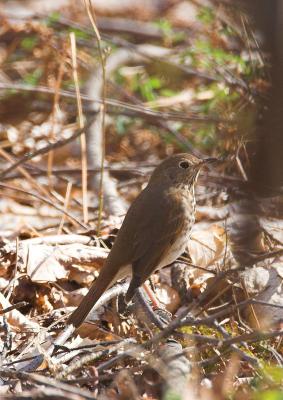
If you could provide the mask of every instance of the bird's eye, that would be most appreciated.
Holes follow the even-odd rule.
[[[188,161],[181,161],[179,164],[179,166],[180,168],[185,169],[189,168],[190,165]]]

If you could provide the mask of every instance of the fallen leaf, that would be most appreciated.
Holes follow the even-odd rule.
[[[166,284],[157,284],[156,287],[156,294],[160,302],[165,305],[166,309],[167,310],[172,313],[175,313],[178,308],[179,308],[180,304],[180,297],[177,291],[171,287]]]
[[[69,269],[69,275],[68,277],[69,281],[73,281],[81,285],[89,285],[93,282],[94,276],[98,275],[97,270],[97,269],[92,268],[91,270],[87,269],[83,266],[73,264]]]
[[[213,224],[209,229],[204,230],[200,230],[194,229],[189,242],[188,245],[189,254],[192,260],[193,264],[204,267],[210,266],[222,257],[224,251],[225,245],[225,231],[221,226]]]
[[[268,218],[260,218],[260,224],[268,233],[271,236],[275,239],[282,244],[283,244],[283,221],[282,219]]]
[[[19,256],[22,269],[26,269],[27,274],[33,282],[55,282],[61,279],[66,279],[69,277],[71,266],[73,267],[73,275],[75,275],[74,270],[75,268],[79,268],[80,265],[91,265],[92,268],[98,267],[100,268],[108,254],[109,250],[100,247],[88,246],[76,243],[68,245],[53,246],[44,244],[38,244],[21,242],[19,248]]]
[[[44,245],[30,245],[25,248],[25,257],[27,261],[27,274],[33,282],[54,282],[60,279],[68,278],[68,271],[62,263],[58,257],[58,253],[62,253],[62,249],[55,247]]]
[[[19,329],[19,330],[30,329],[38,332],[40,329],[40,325],[35,322],[31,320],[25,316],[18,310],[15,309],[11,311],[6,313],[5,315],[9,324]],[[4,296],[0,291],[0,304],[2,308],[3,309],[7,308],[11,306],[11,304]]]
[[[245,285],[249,294],[257,294],[256,299],[272,304],[283,306],[282,275],[282,263],[271,262],[271,265],[267,265],[266,267],[259,267],[249,268],[240,275],[244,278]],[[260,327],[268,329],[272,326],[276,328],[277,324],[283,320],[283,308],[277,308],[270,306],[258,304],[253,304],[252,308],[256,314],[257,320],[255,321],[251,307],[247,307],[246,312],[247,317],[254,326],[258,328],[257,321],[261,324]]]
[[[65,306],[73,306],[77,307],[80,303],[83,298],[87,293],[88,292],[88,288],[82,288],[68,292],[64,292],[62,295],[62,296]]]
[[[283,280],[283,257],[280,257],[279,260],[274,261],[272,264],[272,268],[274,268],[277,272],[277,273]]]
[[[249,294],[253,294],[258,293],[262,291],[267,288],[267,285],[269,281],[270,276],[270,272],[267,268],[261,267],[251,267],[253,268],[248,268],[244,271],[241,274],[241,278],[242,276],[246,288]]]

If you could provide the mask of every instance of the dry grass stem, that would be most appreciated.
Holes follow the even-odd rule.
[[[62,59],[59,66],[58,76],[55,83],[55,91],[54,96],[53,107],[51,123],[51,127],[50,138],[54,140],[54,128],[55,124],[56,114],[59,109],[60,91],[64,70],[64,60]],[[52,173],[54,156],[54,152],[52,150],[48,153],[47,168],[47,172],[49,180],[49,186],[52,186]]]
[[[68,208],[70,202],[72,186],[72,182],[68,182],[66,192],[64,204],[64,210],[65,212],[69,209]],[[63,214],[61,220],[58,230],[57,235],[61,235],[64,224],[66,218],[66,214]]]
[[[70,35],[71,49],[72,60],[73,76],[75,85],[77,104],[78,113],[79,121],[79,127],[84,129],[84,122],[82,106],[82,102],[80,92],[78,73],[77,58],[76,42],[75,33],[71,31]],[[86,140],[86,136],[84,131],[80,136],[81,146],[81,154],[82,176],[82,181],[83,203],[83,210],[84,224],[88,223],[88,204],[87,181],[87,161]]]

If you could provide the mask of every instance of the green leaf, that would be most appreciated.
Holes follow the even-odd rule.
[[[25,75],[23,81],[28,84],[32,86],[34,86],[38,84],[39,80],[41,77],[43,72],[42,68],[38,68],[32,72]]]
[[[165,88],[161,90],[160,93],[162,96],[167,97],[171,97],[177,94],[179,92],[166,88]]]
[[[161,88],[161,84],[162,86],[160,79],[156,77],[153,77],[149,78],[149,83],[152,89],[157,89]]]
[[[38,38],[36,37],[27,37],[22,40],[20,45],[23,49],[28,50],[32,50],[38,43]]]
[[[283,392],[280,390],[267,390],[267,391],[256,393],[254,397],[255,400],[283,400]]]
[[[166,19],[160,19],[159,21],[155,21],[154,24],[162,30],[165,35],[167,35],[167,36],[172,34],[172,26],[170,22]]]
[[[127,133],[129,127],[132,123],[132,120],[128,117],[124,116],[120,115],[122,116],[118,116],[116,120],[116,130],[119,135],[123,135]]]
[[[166,391],[164,398],[164,400],[182,400],[182,396],[180,394],[176,393],[171,389],[167,390],[169,391]]]
[[[77,39],[83,39],[87,40],[90,39],[90,35],[86,32],[82,30],[75,28],[70,28],[69,27],[68,32],[74,32]]]
[[[209,25],[210,24],[214,21],[215,16],[213,11],[211,8],[207,7],[202,7],[199,13],[198,14],[198,19],[205,24]]]
[[[283,384],[283,368],[278,366],[274,366],[266,365],[263,369],[263,371],[266,377],[270,380],[270,379],[276,383],[279,384]]]
[[[60,13],[56,11],[52,12],[48,18],[47,23],[47,25],[52,25],[52,23],[55,23],[59,21],[60,17]]]

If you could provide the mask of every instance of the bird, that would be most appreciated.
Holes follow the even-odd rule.
[[[126,303],[131,301],[137,289],[155,272],[172,263],[185,251],[195,219],[195,185],[202,166],[216,159],[202,159],[187,153],[182,153],[170,156],[160,163],[153,172],[145,189],[141,191],[128,210],[108,256],[98,276],[81,302],[69,317],[67,321],[67,326],[77,329],[85,319],[90,311],[105,291],[119,280],[130,276],[131,280],[125,298]]]

